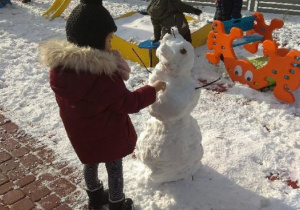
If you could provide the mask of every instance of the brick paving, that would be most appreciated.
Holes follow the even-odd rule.
[[[65,162],[59,161],[52,150],[45,145],[20,130],[18,126],[0,114],[0,210],[28,210],[32,209],[37,210],[58,210],[87,209],[85,204],[86,200],[86,196],[84,192],[81,171],[72,167]]]

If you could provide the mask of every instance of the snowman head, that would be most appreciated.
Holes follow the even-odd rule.
[[[176,28],[172,28],[172,33],[170,34],[166,34],[161,41],[160,45],[156,51],[156,55],[159,59],[159,63],[164,66],[168,70],[169,74],[176,76],[185,74],[189,74],[194,65],[194,49],[192,45],[188,42],[179,34],[177,29]]]

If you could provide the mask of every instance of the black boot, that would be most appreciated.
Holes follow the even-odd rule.
[[[31,2],[31,0],[22,0],[22,3],[26,3]]]
[[[134,210],[134,205],[132,200],[133,199],[127,198],[117,202],[113,202],[109,200],[109,210]]]
[[[93,191],[86,190],[87,193],[89,198],[89,210],[99,210],[101,209],[103,205],[108,204],[108,190],[104,190],[102,186],[101,188],[98,189]]]

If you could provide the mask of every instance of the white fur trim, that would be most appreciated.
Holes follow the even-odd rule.
[[[53,39],[40,44],[40,53],[41,63],[51,69],[62,65],[62,69],[67,69],[76,71],[77,73],[82,72],[90,72],[93,74],[105,74],[111,77],[117,70],[117,64],[115,58],[112,53],[95,49],[88,47],[79,47],[67,41],[55,39]]]

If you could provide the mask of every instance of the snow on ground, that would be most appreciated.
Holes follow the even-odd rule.
[[[153,39],[154,38],[153,33],[153,28],[150,17],[149,15],[143,15],[139,13],[135,13],[127,17],[121,17],[117,19],[116,20],[116,24],[118,27],[118,31],[114,34],[129,42],[135,43],[137,44],[149,39]],[[204,26],[207,23],[204,21],[199,21],[197,16],[190,14],[194,19],[195,20],[189,21],[189,23],[190,29],[192,33]]]
[[[205,89],[198,89],[201,93],[199,101],[192,114],[200,126],[203,137],[202,142],[204,150],[203,167],[189,179],[157,185],[151,182],[143,164],[130,156],[124,159],[125,194],[134,200],[137,210],[251,210],[285,210],[300,209],[300,188],[294,189],[287,185],[287,181],[300,181],[300,91],[296,92],[297,102],[293,104],[287,104],[277,101],[272,92],[259,92],[240,84],[234,84],[227,92],[220,93]],[[11,119],[24,130],[38,139],[56,152],[59,160],[66,160],[82,171],[82,167],[68,140],[58,114],[58,110],[53,93],[49,86],[48,70],[39,63],[38,46],[40,42],[55,37],[65,39],[65,26],[66,18],[70,12],[77,4],[78,0],[72,1],[64,13],[64,18],[57,18],[52,21],[44,19],[41,15],[53,2],[42,0],[34,0],[29,4],[23,4],[18,1],[12,1],[13,5],[0,9],[0,109],[2,114]],[[284,20],[285,26],[274,34],[280,45],[292,49],[300,50],[300,29],[299,16],[293,16],[273,14],[263,14],[268,23],[272,18],[279,18]],[[225,74],[223,65],[211,66],[204,57],[207,50],[205,45],[195,49],[195,64],[193,70],[194,77],[202,77],[210,81],[222,75],[225,83],[232,84]],[[108,1],[103,2],[114,17],[118,17],[128,12],[146,8],[149,2],[134,0],[116,0],[112,2]],[[132,69],[131,78],[126,83],[129,89],[135,89],[147,83],[148,75],[144,68],[135,62],[127,61]],[[143,131],[145,123],[150,117],[146,109],[130,116],[139,135]],[[203,7],[203,21],[211,20],[215,9],[211,7]],[[74,203],[74,209],[81,209],[86,196],[84,192],[84,183],[79,183],[82,187],[82,193],[78,198],[78,203]],[[107,178],[105,167],[101,166],[98,174],[107,186]],[[279,174],[280,179],[271,182],[267,177],[270,173]],[[129,34],[130,30],[122,33],[133,38],[140,38],[141,33]],[[249,56],[240,48],[235,49],[239,56]],[[243,11],[244,16],[252,13],[248,11]],[[143,32],[144,27],[138,24],[139,29]]]

